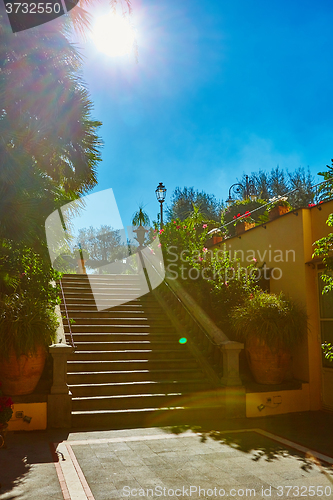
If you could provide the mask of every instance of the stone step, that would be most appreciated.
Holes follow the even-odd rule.
[[[74,397],[72,400],[73,411],[109,410],[116,410],[148,408],[162,408],[166,409],[170,407],[179,408],[183,407],[196,406],[205,402],[209,401],[209,404],[213,404],[218,406],[223,404],[223,400],[224,392],[220,391],[220,395],[217,391],[211,391],[208,393],[172,393],[165,394],[161,393],[149,394],[121,395],[85,397]]]
[[[139,333],[143,335],[149,334],[153,333],[157,335],[162,334],[166,334],[175,333],[175,330],[172,325],[158,326],[153,326],[149,324],[140,324],[142,325],[134,324],[123,324],[103,325],[102,324],[98,325],[93,324],[89,325],[78,325],[72,322],[71,327],[72,333],[78,335],[87,333],[88,334],[92,334],[96,333],[101,334],[110,334],[114,333],[118,334],[125,333]],[[69,331],[69,326],[64,323],[64,329],[67,334]]]
[[[127,295],[125,296],[132,296],[133,294],[133,299],[137,298],[138,294],[141,289],[134,287],[106,287],[103,289],[96,289],[92,290],[87,288],[85,289],[79,289],[67,290],[67,288],[65,292],[66,300],[67,301],[74,298],[75,299],[95,297],[111,296],[110,297]]]
[[[86,275],[80,274],[64,274],[62,277],[62,282],[66,282],[70,281],[77,282],[82,282],[86,281],[93,280],[103,281],[112,279],[113,280],[120,280],[124,279],[125,280],[140,279],[141,275],[135,274],[101,274],[95,273],[97,274],[90,274]]]
[[[71,327],[77,327],[80,325],[84,326],[88,326],[95,325],[93,326],[101,325],[105,326],[108,325],[112,326],[117,325],[140,326],[145,325],[153,327],[165,327],[167,324],[166,319],[156,314],[156,318],[149,318],[143,314],[130,317],[120,316],[119,314],[112,317],[111,318],[110,314],[105,317],[99,317],[99,316],[87,318],[81,317],[76,318],[72,324],[71,322]],[[65,324],[66,327],[66,321]]]
[[[128,301],[135,303],[139,303],[145,306],[153,305],[157,305],[152,298],[146,298],[146,296],[138,296],[137,293],[141,290],[137,289],[125,288],[121,289],[117,288],[107,288],[107,289],[94,292],[90,289],[83,292],[74,292],[70,293],[64,288],[64,293],[66,298],[66,302],[73,299],[79,299],[82,297],[86,299],[92,298],[96,295],[100,296],[107,295],[113,296],[120,295],[126,295],[126,298],[133,294],[133,299]]]
[[[191,393],[199,391],[208,391],[212,389],[211,384],[201,378],[196,380],[195,378],[191,380],[162,380],[158,381],[152,380],[132,382],[109,383],[89,384],[73,384],[69,385],[71,391],[74,397],[90,397],[95,396],[118,395],[154,394],[155,393],[166,394],[172,392],[187,393]]]
[[[188,350],[179,349],[169,350],[157,350],[150,349],[132,350],[128,349],[128,350],[113,351],[109,352],[97,351],[77,351],[69,356],[68,361],[95,361],[102,360],[106,361],[111,360],[133,360],[146,358],[147,359],[151,358],[156,359],[192,359],[192,356]]]
[[[90,286],[90,282],[95,286],[104,286],[111,283],[116,286],[119,284],[129,285],[141,283],[145,281],[145,277],[143,276],[138,277],[133,275],[129,277],[131,275],[119,275],[118,279],[114,277],[98,278],[94,278],[90,277],[90,279],[80,280],[66,279],[62,279],[62,284],[67,287],[76,286],[82,287],[86,286]]]
[[[132,301],[136,298],[134,294],[123,294],[117,293],[111,294],[102,294],[94,296],[92,295],[83,295],[76,297],[66,297],[66,302],[67,306],[76,305],[80,305],[84,307],[91,305],[95,305],[97,301],[100,307],[112,307],[121,305],[122,301],[127,302]]]
[[[174,349],[184,350],[184,346],[173,340],[163,340],[165,339],[157,340],[124,340],[124,336],[113,341],[101,341],[99,335],[95,335],[100,339],[93,343],[86,339],[86,341],[82,341],[82,335],[79,340],[79,335],[73,337],[76,348],[81,351],[87,351],[91,350],[100,351],[117,351],[130,349],[131,350],[141,350],[147,348],[162,350],[165,349],[167,350]]]
[[[62,280],[62,284],[67,290],[72,289],[76,289],[90,288],[91,286],[96,287],[102,287],[100,288],[111,286],[117,287],[118,286],[139,286],[143,281],[142,279],[138,279],[134,278],[128,279],[122,277],[119,279],[107,279],[101,280],[103,279],[96,280],[96,279],[80,281],[81,280]]]
[[[220,406],[204,407],[200,406],[199,407],[156,409],[146,408],[141,409],[121,410],[80,411],[72,411],[72,427],[78,429],[116,429],[146,427],[158,426],[161,427],[181,425],[203,425],[207,420],[216,419],[223,419],[225,415],[225,410],[224,406]]]
[[[179,344],[178,339],[174,334],[164,335],[153,335],[149,333],[145,334],[135,333],[129,333],[123,332],[125,333],[76,333],[73,338],[78,350],[81,350],[80,346],[84,344],[83,350],[85,350],[85,344],[90,343],[92,351],[97,350],[95,351],[101,350],[100,344],[109,343],[111,348],[106,350],[113,351],[116,346],[113,344],[125,344],[125,349],[115,349],[118,350],[128,350],[126,349],[134,350],[138,347],[144,349],[148,347],[153,348],[157,346],[156,342],[165,344],[166,342],[168,348],[177,349],[184,351],[188,350],[184,344]],[[66,336],[66,340],[70,343],[70,335]],[[162,350],[166,347],[162,344]],[[133,343],[133,349],[131,346]]]
[[[176,360],[160,359],[147,359],[130,360],[117,360],[107,361],[103,360],[95,361],[90,360],[88,361],[68,361],[67,366],[68,372],[72,373],[77,372],[103,372],[143,370],[158,370],[156,369],[165,370],[176,370],[180,368],[185,369],[199,369],[198,365],[195,359],[180,359]]]
[[[181,381],[182,379],[196,379],[200,376],[204,377],[203,373],[198,369],[191,369],[152,370],[144,369],[140,370],[91,372],[68,372],[68,385],[87,384],[94,384],[121,382],[135,382],[151,380],[177,380]]]
[[[136,427],[144,425],[172,425],[194,421],[216,412],[216,417],[223,415],[223,398],[212,395],[213,387],[186,344],[179,344],[179,335],[152,293],[139,297],[140,281],[138,277],[93,275],[94,296],[87,275],[66,275],[62,280],[69,317],[74,320],[69,327],[63,303],[61,307],[66,339],[71,329],[76,349],[70,356],[67,365],[68,376],[67,381],[73,396],[72,426],[79,428],[113,428]],[[99,312],[94,299],[103,309]]]
[[[153,304],[151,306],[147,306],[143,307],[142,303],[138,302],[135,303],[131,302],[127,302],[120,305],[116,306],[109,310],[104,310],[98,311],[95,304],[92,303],[84,305],[75,303],[70,305],[66,303],[68,312],[72,312],[81,317],[89,316],[90,314],[97,315],[101,314],[101,317],[105,317],[109,314],[113,315],[121,313],[136,314],[147,314],[154,313],[160,314],[160,310],[158,306]],[[65,308],[61,303],[61,310],[64,314]]]

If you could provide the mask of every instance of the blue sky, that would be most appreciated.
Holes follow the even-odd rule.
[[[109,188],[113,189],[124,225],[128,225],[139,204],[143,203],[150,217],[154,220],[159,209],[154,192],[160,181],[167,187],[167,204],[176,186],[193,187],[214,195],[219,199],[227,199],[229,186],[246,173],[261,169],[269,171],[277,165],[288,170],[309,166],[313,175],[324,169],[333,156],[332,39],[333,3],[329,1],[295,1],[201,0],[133,0],[133,21],[136,27],[139,56],[137,64],[129,57],[110,57],[98,51],[92,42],[81,44],[85,60],[84,73],[94,104],[94,117],[104,122],[100,132],[104,141],[103,158],[98,175],[99,183],[96,191]]]

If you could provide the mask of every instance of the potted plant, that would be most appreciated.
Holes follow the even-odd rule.
[[[211,247],[209,246],[215,245],[222,242],[226,235],[225,231],[224,234],[220,229],[216,228],[214,228],[207,233],[207,236],[211,236],[210,237],[206,242],[206,246]],[[207,228],[207,225],[203,225],[206,226]]]
[[[222,242],[225,235],[225,234],[220,231],[216,231],[218,232],[213,233],[212,238],[212,244],[214,245],[219,243]]]
[[[268,200],[272,203],[268,206],[267,212],[268,210],[269,220],[272,220],[290,211],[292,207],[291,206],[288,202],[286,197],[278,196]]]
[[[12,408],[13,402],[11,398],[3,395],[2,387],[0,382],[0,448],[5,447],[5,436],[6,430],[8,426],[7,422],[11,419],[13,412]]]
[[[255,291],[242,305],[234,308],[230,313],[231,323],[237,339],[245,343],[245,348],[249,366],[256,381],[261,384],[280,384],[285,380],[291,368],[291,349],[307,335],[307,316],[303,309],[282,294],[276,295],[261,291]]]
[[[2,383],[4,395],[21,395],[33,392],[40,378],[44,368],[47,352],[47,347],[55,341],[58,322],[53,308],[46,304],[23,294],[13,294],[0,301],[0,379]]]
[[[26,394],[33,392],[43,371],[47,352],[47,347],[55,341],[58,322],[55,312],[55,305],[59,302],[57,289],[51,281],[58,278],[58,274],[42,258],[31,249],[7,247],[3,245],[0,249],[0,377],[3,393],[11,396]]]
[[[255,222],[251,215],[249,211],[247,211],[243,214],[239,213],[233,217],[234,221],[235,231],[236,229],[236,235],[239,235],[252,228],[255,226]]]
[[[150,220],[148,214],[143,210],[143,206],[141,204],[138,211],[133,215],[132,221],[132,225],[136,227],[137,228],[132,231],[137,234],[135,239],[139,242],[139,247],[143,247],[145,241],[146,233],[148,233],[148,230],[143,226],[149,226],[150,222]]]

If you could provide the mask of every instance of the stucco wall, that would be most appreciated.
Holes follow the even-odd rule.
[[[293,354],[293,371],[295,378],[309,383],[309,390],[310,410],[320,409],[321,403],[321,358],[317,280],[317,271],[314,265],[310,263],[312,257],[314,241],[328,234],[331,229],[325,224],[329,214],[333,212],[333,201],[321,204],[321,211],[316,207],[301,209],[286,214],[274,220],[245,232],[239,237],[235,236],[214,247],[227,250],[233,255],[235,250],[243,265],[248,265],[255,256],[259,267],[265,263],[268,268],[275,268],[270,280],[270,291],[275,294],[282,291],[292,299],[298,302],[305,307],[308,315],[309,334],[307,340],[295,348]]]

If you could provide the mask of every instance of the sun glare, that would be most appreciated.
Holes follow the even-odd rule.
[[[103,52],[110,56],[121,56],[130,53],[135,39],[134,31],[127,18],[122,17],[111,12],[110,13],[99,18],[95,21],[93,32],[93,39],[97,48]]]

